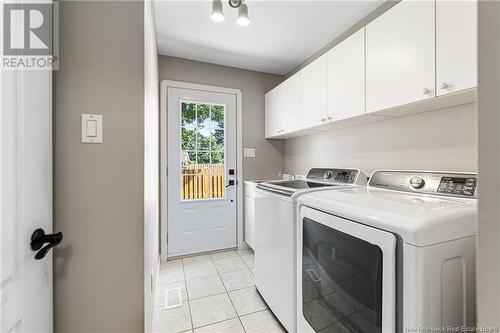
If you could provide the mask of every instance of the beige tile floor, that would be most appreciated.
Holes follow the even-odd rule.
[[[205,333],[275,333],[286,332],[271,312],[255,288],[253,271],[254,263],[254,256],[250,249],[238,251],[227,251],[210,254],[184,258],[166,262],[161,264],[156,292],[154,323],[154,331],[160,333],[177,333],[182,332]],[[165,291],[171,288],[181,288],[183,301],[182,307],[165,310]]]

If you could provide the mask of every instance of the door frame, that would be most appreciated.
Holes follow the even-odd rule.
[[[236,172],[237,203],[236,208],[237,223],[236,227],[237,231],[237,248],[240,249],[246,248],[243,241],[243,155],[242,132],[242,94],[241,89],[191,83],[179,81],[166,80],[162,80],[160,84],[160,165],[160,246],[160,252],[161,260],[166,262],[167,256],[168,210],[168,176],[167,172],[168,162],[168,116],[167,112],[168,100],[168,88],[177,88],[229,94],[235,95],[236,99]]]

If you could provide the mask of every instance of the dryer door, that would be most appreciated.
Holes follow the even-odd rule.
[[[302,206],[301,210],[299,234],[298,263],[298,332],[319,332],[324,330],[330,332],[395,332],[395,255],[396,239],[393,234]]]

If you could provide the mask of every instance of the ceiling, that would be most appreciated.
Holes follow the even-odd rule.
[[[210,19],[212,1],[189,1],[155,1],[156,22],[158,49],[160,54],[252,70],[285,75],[291,71],[366,15],[383,3],[383,0],[355,1],[281,1],[247,0],[250,22],[248,26],[242,27],[236,24],[237,10],[229,7],[227,1],[223,0],[225,20],[219,24]]]

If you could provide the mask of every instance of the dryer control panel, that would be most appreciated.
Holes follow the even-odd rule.
[[[473,196],[475,192],[476,186],[476,178],[470,177],[464,178],[466,177],[442,177],[438,190],[439,193],[443,193],[468,196]]]
[[[420,171],[397,171],[388,170],[384,171],[377,171],[372,174],[368,186],[400,191],[458,197],[476,198],[477,194],[477,175],[470,173],[447,173]]]

